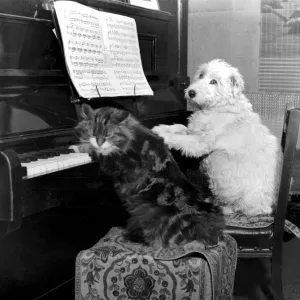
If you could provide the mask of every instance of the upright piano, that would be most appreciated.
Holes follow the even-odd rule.
[[[74,274],[75,257],[78,251],[95,243],[108,228],[122,223],[124,217],[118,217],[117,211],[125,217],[108,179],[98,176],[98,167],[87,154],[74,153],[68,148],[77,142],[72,130],[78,121],[77,111],[83,100],[79,100],[74,97],[59,44],[53,31],[54,27],[47,0],[1,0],[0,5],[0,299],[15,299],[23,294],[23,299],[60,299],[53,294],[57,287],[71,281]],[[147,79],[154,92],[154,96],[107,98],[98,98],[87,101],[94,109],[106,105],[117,105],[129,110],[148,127],[163,123],[170,124],[176,122],[184,123],[188,114],[183,92],[190,82],[186,72],[186,44],[187,0],[159,0],[160,10],[156,11],[130,5],[127,0],[74,0],[80,3],[97,9],[132,17],[136,20],[143,67]]]

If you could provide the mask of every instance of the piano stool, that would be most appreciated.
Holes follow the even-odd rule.
[[[161,299],[204,299],[225,300],[233,299],[233,290],[237,256],[237,246],[235,240],[228,235],[224,236],[216,246],[206,249],[202,243],[195,242],[189,243],[182,247],[163,249],[155,249],[138,244],[129,242],[123,239],[121,228],[114,227],[92,247],[79,253],[76,260],[75,295],[75,300],[88,299]]]

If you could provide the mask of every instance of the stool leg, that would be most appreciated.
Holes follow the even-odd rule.
[[[284,300],[283,288],[282,281],[282,257],[273,257],[272,260],[272,286],[275,296],[275,298],[273,299],[280,300]]]

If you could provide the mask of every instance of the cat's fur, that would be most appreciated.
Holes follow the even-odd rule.
[[[201,190],[190,183],[180,170],[172,155],[161,138],[142,125],[127,111],[109,107],[103,107],[97,110],[92,110],[89,105],[83,104],[81,114],[83,119],[74,130],[81,142],[78,146],[79,152],[87,152],[95,156],[99,163],[102,170],[113,178],[115,188],[120,197],[131,216],[127,224],[127,237],[134,241],[143,241],[154,247],[167,246],[174,243],[178,244],[198,240],[210,245],[217,242],[224,226],[224,219],[220,208],[211,203],[203,197]]]

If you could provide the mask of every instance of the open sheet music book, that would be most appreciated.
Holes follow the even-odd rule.
[[[96,10],[72,1],[55,1],[54,7],[57,18],[62,40],[65,59],[68,71],[71,79],[79,95],[84,98],[106,97],[117,96],[154,95],[145,77],[142,67],[136,25],[135,20],[128,17]]]

